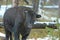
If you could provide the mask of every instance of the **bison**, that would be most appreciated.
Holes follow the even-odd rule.
[[[22,36],[22,40],[26,40],[31,30],[32,26],[34,23],[35,19],[41,17],[41,15],[37,15],[31,8],[22,6],[18,6],[20,7],[14,7],[7,9],[4,15],[3,19],[4,23],[4,27],[6,35],[6,36],[5,40],[9,40],[10,37],[10,40],[12,40],[12,32],[14,35],[14,40],[19,40],[19,34],[23,35]]]

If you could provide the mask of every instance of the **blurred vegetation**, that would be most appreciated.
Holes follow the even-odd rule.
[[[0,3],[1,5],[12,4],[12,0],[0,0]]]
[[[6,5],[12,4],[10,5],[14,4],[11,2],[14,0],[4,0],[6,1],[2,0],[0,2],[1,5],[5,5],[8,4]],[[23,0],[19,0],[19,5],[26,5],[26,1],[25,3]],[[29,5],[33,4],[32,3],[32,0],[28,1],[30,2]]]
[[[0,22],[4,21],[3,20],[3,18],[0,18]]]
[[[45,1],[47,0],[42,0],[44,5],[57,5],[59,1],[60,0],[53,0]],[[0,4],[3,5],[5,5],[7,3],[8,4],[12,4],[12,1],[14,0],[0,0]],[[19,0],[19,4],[21,5],[25,5],[26,4],[23,0]],[[32,4],[32,0],[28,0],[29,4],[33,5]],[[37,0],[37,1],[38,1],[39,0]]]

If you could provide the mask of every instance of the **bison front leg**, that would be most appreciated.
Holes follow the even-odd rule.
[[[17,17],[15,21],[15,24],[13,28],[14,36],[14,40],[19,40],[19,30],[21,26],[22,21],[23,20],[19,18],[21,17]]]
[[[14,40],[20,40],[19,37],[19,32],[16,32],[15,30],[14,35]]]
[[[11,31],[10,34],[10,40],[13,40]]]
[[[14,29],[13,33],[14,31],[14,40],[20,40],[19,37],[19,30],[18,32],[19,28],[19,24],[15,24]]]

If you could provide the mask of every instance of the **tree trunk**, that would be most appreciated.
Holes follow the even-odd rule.
[[[32,0],[33,6],[33,10],[37,13],[39,5],[39,0]]]
[[[59,1],[58,6],[59,4],[58,14],[59,19],[60,17],[60,0]]]
[[[0,1],[0,10],[1,8],[1,0]]]
[[[13,7],[15,7],[19,5],[19,0],[13,0],[12,3],[13,3]]]

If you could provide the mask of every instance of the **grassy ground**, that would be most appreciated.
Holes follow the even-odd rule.
[[[40,38],[46,37],[49,33],[49,35],[58,37],[59,35],[59,31],[54,31],[54,29],[48,28],[44,29],[32,29],[29,36],[27,37],[30,38],[39,38],[42,37]],[[5,33],[3,28],[0,28],[0,32]]]

